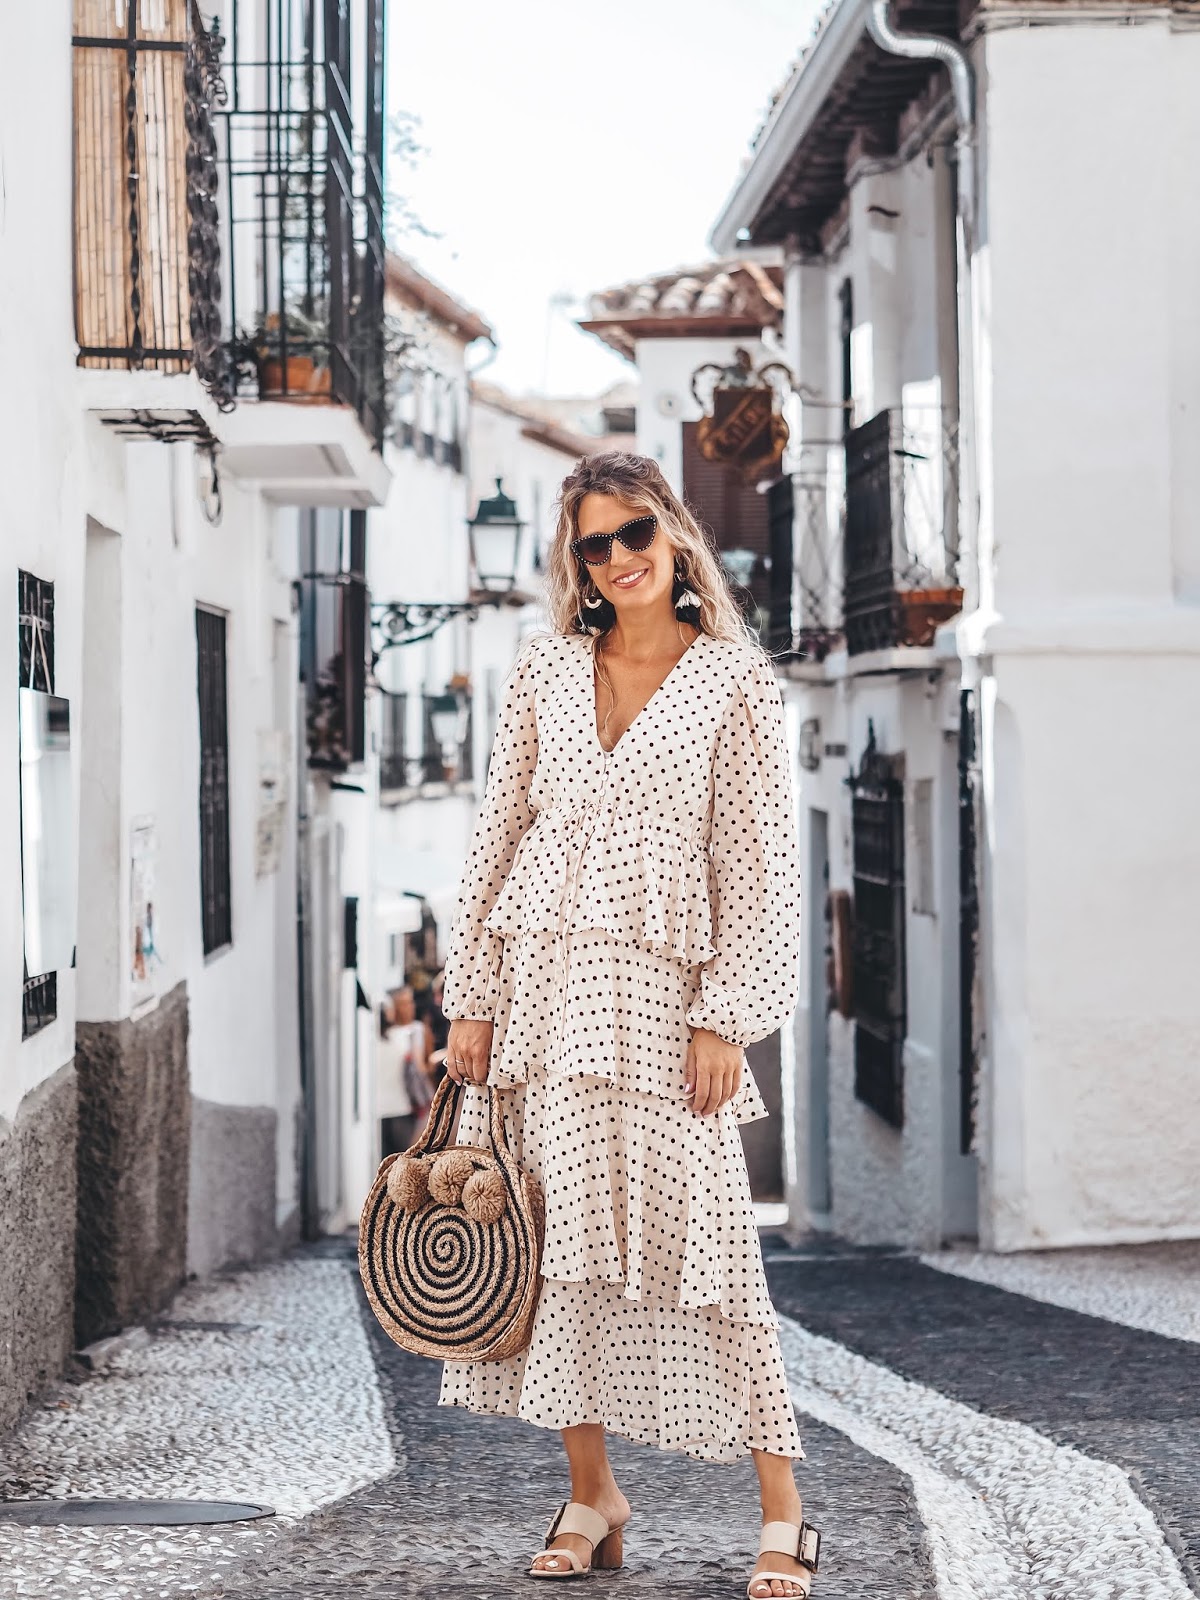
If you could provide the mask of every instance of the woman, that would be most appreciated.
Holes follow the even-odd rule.
[[[807,1595],[816,1566],[816,1534],[804,1526],[791,1463],[802,1456],[763,1269],[737,1124],[767,1115],[744,1063],[744,1046],[774,1031],[794,1007],[798,977],[798,890],[790,773],[778,690],[767,659],[749,638],[711,548],[653,461],[617,451],[585,459],[564,482],[547,577],[553,634],[525,649],[509,682],[446,966],[447,1070],[455,1080],[500,1088],[513,1152],[541,1180],[547,1201],[541,1296],[529,1351],[512,1361],[445,1365],[441,1401],[562,1430],[572,1490],[530,1572],[551,1579],[621,1562],[621,1531],[631,1513],[606,1457],[605,1431],[712,1461],[754,1455],[765,1525],[750,1597]],[[469,1097],[461,1140],[483,1142],[482,1096]]]
[[[425,1068],[432,1042],[427,1025],[416,1018],[414,997],[410,988],[402,987],[391,995],[381,1015],[381,1038],[377,1047],[377,1113],[381,1122],[382,1156],[404,1152],[412,1144],[421,1125],[433,1093],[432,1081]]]

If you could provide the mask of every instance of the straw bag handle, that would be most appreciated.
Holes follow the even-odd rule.
[[[430,1106],[425,1129],[414,1147],[414,1153],[436,1154],[449,1147],[459,1109],[461,1090],[467,1086],[457,1083],[448,1076],[439,1083]],[[480,1085],[470,1087],[485,1088],[489,1102],[489,1137],[494,1156],[501,1161],[501,1152],[511,1160],[501,1112],[499,1093],[494,1089]]]

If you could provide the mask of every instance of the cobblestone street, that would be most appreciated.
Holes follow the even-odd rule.
[[[911,1257],[814,1245],[795,1250],[768,1239],[766,1252],[808,1458],[800,1472],[808,1513],[827,1539],[818,1594],[840,1600],[855,1596],[1000,1600],[1008,1596],[1181,1600],[1200,1589],[1200,1333],[1199,1253],[1193,1245],[1025,1258]],[[172,1600],[185,1595],[260,1600],[406,1597],[448,1586],[481,1599],[541,1594],[520,1571],[563,1487],[556,1439],[521,1425],[435,1409],[437,1369],[388,1345],[364,1311],[349,1242],[337,1241],[186,1292],[163,1322],[118,1341],[85,1377],[56,1391],[4,1445],[3,1496],[219,1497],[271,1504],[275,1518],[221,1527],[80,1529],[0,1527],[0,1598]],[[613,1452],[634,1509],[624,1572],[609,1582],[625,1600],[661,1595],[713,1600],[738,1594],[755,1544],[756,1506],[751,1468],[706,1466],[617,1443]]]

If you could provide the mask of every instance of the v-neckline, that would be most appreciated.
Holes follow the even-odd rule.
[[[656,700],[666,689],[683,664],[706,635],[698,631],[696,636],[688,645],[612,746],[608,749],[603,745],[600,735],[596,694],[596,667],[598,638],[591,639],[586,653],[588,665],[589,707],[588,721],[595,744],[606,758],[615,754]]]

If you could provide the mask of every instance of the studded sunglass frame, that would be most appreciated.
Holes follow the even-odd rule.
[[[631,553],[642,553],[651,546],[657,531],[657,519],[652,515],[644,515],[630,520],[610,534],[593,534],[574,540],[571,545],[572,551],[578,559],[588,565],[605,565],[611,560],[613,541],[618,539]]]

